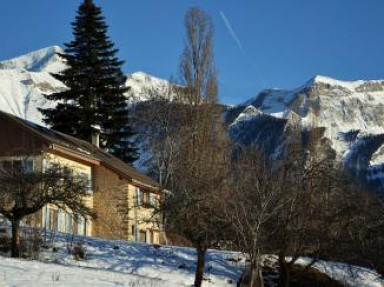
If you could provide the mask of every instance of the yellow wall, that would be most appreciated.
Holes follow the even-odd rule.
[[[87,177],[92,184],[92,168],[90,165],[86,165],[55,154],[49,153],[45,153],[42,158],[42,166],[43,170],[52,164],[56,164],[70,168],[75,174],[79,175],[80,173],[84,174],[84,177]],[[49,205],[43,209],[42,213],[42,227],[44,227],[46,222],[47,207],[54,210],[58,210],[56,206]],[[92,187],[91,185],[90,195],[85,198],[85,202],[88,207],[93,208],[93,202]],[[87,219],[86,226],[86,235],[92,235],[92,221]],[[65,220],[61,220],[61,224],[58,227],[58,231],[67,232]],[[73,213],[69,210],[61,210],[62,214],[62,218],[68,216],[64,213]]]
[[[140,242],[140,233],[150,237],[152,242],[156,244],[160,244],[160,219],[158,215],[154,216],[154,208],[137,204],[136,189],[139,184],[131,182],[121,178],[114,172],[101,165],[89,165],[69,159],[59,155],[51,153],[46,153],[42,156],[35,158],[35,169],[40,170],[48,167],[53,164],[69,167],[75,174],[83,173],[92,183],[92,189],[90,195],[85,199],[88,206],[94,209],[98,217],[95,221],[87,221],[86,226],[86,235],[92,235],[105,238],[113,239],[132,240],[138,239]],[[33,219],[34,225],[44,228],[49,220],[50,223],[52,217],[57,216],[57,230],[61,232],[69,232],[66,220],[67,213],[71,213],[71,210],[60,210],[60,215],[55,215],[59,208],[52,205],[48,205]],[[151,193],[156,196],[156,202],[160,202],[160,195],[157,193]],[[149,188],[141,188],[142,191],[150,192]],[[135,237],[135,232],[139,233]]]
[[[92,167],[90,165],[86,165],[63,157],[55,154],[50,153],[46,153],[43,157],[43,167],[45,161],[45,164],[54,163],[71,168],[72,169],[76,172],[82,172],[87,174],[91,176],[92,171]]]
[[[138,205],[137,197],[136,186],[132,184],[129,184],[129,196],[128,200],[129,208],[129,217],[130,233],[128,239],[131,240],[136,240],[140,241],[140,234],[136,235],[134,229],[137,228],[137,232],[146,233],[150,232],[151,240],[154,244],[160,244],[160,229],[159,225],[160,223],[160,219],[159,215],[154,213],[155,209],[151,207],[145,206],[145,204]],[[151,194],[156,197],[156,201],[157,205],[160,201],[160,195],[151,191]],[[140,188],[144,192],[150,192],[150,189]]]

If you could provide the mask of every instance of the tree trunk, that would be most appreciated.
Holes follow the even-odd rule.
[[[284,255],[279,255],[279,269],[280,277],[281,287],[289,287],[290,285],[290,266],[286,263]]]
[[[264,287],[264,281],[263,279],[261,267],[259,263],[259,259],[253,259],[250,266],[249,274],[249,278],[248,287]]]
[[[12,220],[12,245],[11,256],[14,257],[20,257],[20,221],[19,219],[16,219]]]
[[[204,273],[205,263],[205,259],[206,249],[203,247],[199,246],[196,248],[197,252],[197,257],[198,257],[196,270],[195,275],[195,281],[194,286],[197,287],[201,287],[203,279]]]

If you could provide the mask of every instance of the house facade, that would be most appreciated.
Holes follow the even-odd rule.
[[[54,206],[47,205],[39,212],[28,218],[27,223],[47,230],[112,239],[139,241],[145,243],[159,244],[163,235],[160,220],[160,215],[155,211],[161,199],[161,190],[158,183],[96,146],[92,144],[58,132],[53,131],[4,112],[0,112],[0,142],[0,168],[7,168],[18,165],[30,170],[43,170],[57,165],[65,169],[63,170],[88,181],[89,194],[85,200],[87,205],[93,209],[97,215],[97,219],[92,221],[68,210],[59,209]]]

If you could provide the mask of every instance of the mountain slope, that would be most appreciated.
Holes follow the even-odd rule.
[[[37,108],[44,108],[51,107],[54,105],[46,101],[42,95],[59,91],[65,89],[64,85],[52,77],[50,73],[60,71],[65,67],[64,63],[60,61],[56,53],[63,51],[58,47],[49,47],[11,60],[0,62],[0,109],[37,123],[42,124],[42,117]]]
[[[39,124],[44,125],[42,121],[42,115],[38,112],[37,108],[44,108],[53,107],[55,103],[47,102],[42,94],[49,94],[60,91],[66,88],[63,84],[54,78],[50,73],[57,73],[66,68],[65,62],[56,54],[65,52],[60,47],[54,46],[38,50],[16,58],[0,62],[0,109]],[[156,78],[142,72],[138,72],[127,76],[127,80],[126,85],[132,88],[125,94],[131,102],[145,101],[161,95],[167,96],[169,88],[168,81]]]
[[[170,89],[170,84],[168,81],[151,76],[143,72],[136,72],[127,76],[126,86],[131,87],[127,94],[127,96],[131,103],[139,102],[162,98],[172,100],[174,96]]]
[[[279,121],[287,121],[282,125],[294,124],[305,128],[324,127],[324,138],[328,139],[338,158],[358,173],[370,179],[374,178],[376,180],[382,177],[377,175],[384,170],[384,151],[382,147],[384,143],[384,80],[366,81],[357,81],[349,82],[336,80],[322,76],[316,76],[301,87],[291,90],[270,89],[261,92],[255,97],[241,105],[242,109],[236,106],[237,119],[232,113],[231,117],[235,119],[230,128],[230,133],[234,139],[239,139],[238,130],[242,131],[241,138],[248,138],[248,144],[260,145],[264,143],[276,150],[284,137],[282,127],[277,131],[270,125]],[[256,109],[258,113],[248,116],[245,124],[243,114],[250,106]],[[264,132],[271,133],[260,140],[260,135]],[[270,116],[269,120],[265,121],[265,115]]]
[[[269,153],[277,153],[285,141],[287,126],[298,126],[305,130],[311,127],[322,127],[324,133],[323,137],[330,146],[336,153],[338,159],[373,182],[380,183],[384,176],[384,80],[366,81],[341,81],[322,76],[316,76],[298,88],[290,90],[274,89],[266,89],[253,98],[242,104],[232,107],[228,107],[225,116],[231,137],[239,144],[248,145],[258,145],[266,147]],[[46,48],[6,61],[0,62],[0,109],[42,125],[42,116],[36,109],[51,107],[55,104],[44,100],[43,94],[47,94],[60,91],[66,88],[62,83],[54,79],[50,73],[56,73],[65,68],[65,62],[56,54],[63,52],[61,48],[56,46]],[[156,105],[156,100],[161,99],[172,100],[175,96],[170,90],[170,86],[168,81],[150,76],[142,72],[138,72],[127,76],[126,86],[131,87],[126,95],[133,109],[137,104],[144,103]],[[150,155],[145,152],[144,161],[148,161]],[[141,125],[140,130],[146,130]]]
[[[26,70],[32,72],[40,72],[44,71],[53,73],[58,72],[65,68],[65,65],[56,53],[63,53],[62,47],[54,46],[50,47],[44,48],[37,51],[33,52],[8,60],[0,62],[0,69],[21,69]]]

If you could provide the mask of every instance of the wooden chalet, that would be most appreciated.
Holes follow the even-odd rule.
[[[31,225],[54,231],[94,236],[105,238],[138,241],[146,243],[160,243],[161,229],[158,215],[153,213],[161,198],[161,191],[158,183],[100,148],[96,145],[46,128],[4,112],[0,112],[0,168],[7,165],[22,164],[31,169],[42,170],[52,165],[61,165],[71,169],[77,174],[87,179],[89,183],[90,195],[87,202],[97,214],[97,220],[89,221],[67,210],[59,210],[52,206],[45,206],[40,212],[28,219]]]

